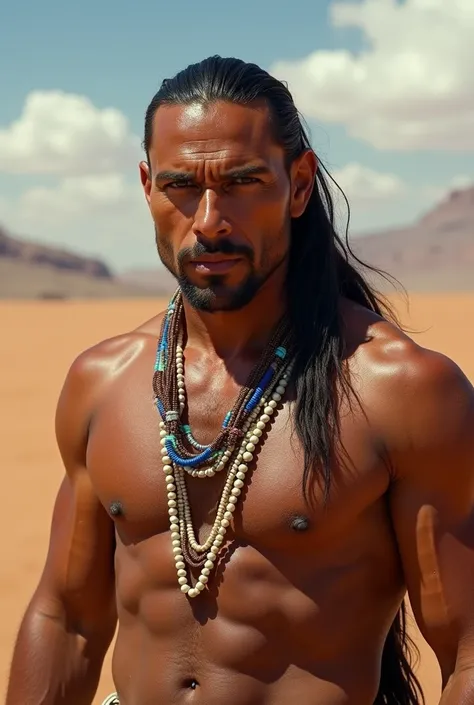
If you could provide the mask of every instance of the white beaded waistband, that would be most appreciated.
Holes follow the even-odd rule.
[[[111,693],[102,703],[102,705],[119,705],[119,700],[117,694],[118,693]]]

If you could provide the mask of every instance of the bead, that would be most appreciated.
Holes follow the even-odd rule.
[[[274,408],[268,405],[264,408],[264,413],[265,415],[270,416],[274,413]]]
[[[180,562],[184,562],[184,558],[181,553],[175,553],[174,556],[176,564]],[[173,552],[174,554],[174,549]]]
[[[251,454],[255,449],[255,445],[253,443],[249,442],[246,446],[246,450],[250,452]]]
[[[253,459],[253,454],[247,451],[243,454],[243,459],[248,463],[252,461]]]
[[[246,473],[248,470],[248,466],[244,464],[240,464],[238,467],[238,471],[242,473]]]
[[[183,569],[178,569],[177,572],[178,577],[186,577],[186,571]]]
[[[229,520],[224,518],[224,519],[221,520],[221,526],[227,528],[230,524]]]
[[[225,536],[226,532],[225,528],[221,527],[218,531],[218,534],[222,536]],[[228,525],[228,522],[227,523]]]
[[[233,504],[232,505],[236,504],[238,500],[236,496],[230,496],[229,499],[229,504]]]
[[[180,570],[185,569],[185,563],[181,561],[179,561],[175,564],[177,569]]]
[[[160,437],[163,438],[167,436],[167,434],[166,429],[165,431],[164,429],[160,431]]]
[[[253,435],[257,437],[259,440],[262,435],[262,431],[261,429],[256,427],[253,431]]]
[[[210,553],[212,553],[216,557],[219,552],[219,547],[215,545],[214,544],[211,548]]]
[[[235,497],[236,497],[240,496],[241,492],[241,489],[237,487],[234,487],[231,491],[232,495]],[[230,497],[229,500],[230,502]]]
[[[176,500],[172,499],[169,499],[168,502],[168,507],[175,508],[177,505]]]
[[[239,480],[243,481],[245,478],[245,473],[241,472],[239,472],[236,474],[236,478]]]
[[[213,561],[207,560],[204,565],[204,567],[210,570],[211,569],[215,566],[214,565]]]
[[[187,583],[187,578],[185,577],[179,577],[178,580],[179,585],[186,585]]]
[[[272,395],[272,400],[276,402],[278,402],[280,401],[282,397],[280,393],[274,392]]]
[[[171,533],[171,539],[174,540],[179,540],[180,538],[180,533],[177,531]]]
[[[163,473],[164,471],[165,475],[169,475],[173,473],[173,469],[171,465],[167,464],[166,463],[163,467]]]
[[[205,471],[205,475],[208,477],[213,477],[215,475],[215,471],[211,468],[209,468]]]
[[[172,523],[170,526],[171,533],[172,532],[178,532],[179,530],[179,525]]]
[[[201,572],[201,574],[198,581],[205,585],[208,581],[208,575]],[[206,570],[205,568],[204,570]]]
[[[181,592],[186,593],[188,593],[190,589],[189,585],[185,584],[182,584],[181,587]]]
[[[260,422],[264,423],[265,424],[269,422],[270,418],[267,414],[264,413],[260,418]]]
[[[250,443],[254,445],[258,444],[259,440],[258,436],[254,435],[251,435],[249,439]]]
[[[193,598],[199,595],[199,591],[194,588],[191,588],[188,592],[188,596],[191,598]]]
[[[166,487],[168,492],[174,492],[176,491],[176,487],[174,483],[169,481]]]
[[[243,483],[242,479],[236,479],[234,483],[234,488],[242,488],[244,485],[244,481]]]
[[[215,554],[211,552],[210,551],[207,555],[207,559],[210,561],[215,561]]]
[[[173,540],[172,542],[172,546],[177,547],[179,548],[181,544],[179,540]]]
[[[198,581],[195,586],[195,589],[199,591],[200,593],[203,589],[204,591],[205,586],[201,581]]]
[[[273,399],[268,402],[268,407],[272,409],[273,410],[275,410],[277,406],[277,402]]]
[[[181,556],[181,548],[179,547],[174,547],[173,546],[172,551],[176,558],[177,555]],[[182,561],[182,556],[181,559]]]
[[[282,386],[281,381],[280,383],[276,388],[276,393],[281,395],[285,394],[285,388],[286,387]]]
[[[228,521],[229,523],[232,518],[232,510],[229,510],[227,506],[227,509],[225,513],[224,514],[224,519]],[[233,505],[232,506],[233,508]]]
[[[206,477],[206,471],[202,470],[198,471],[198,477],[201,478],[201,479]]]
[[[264,423],[260,420],[259,420],[256,425],[258,430],[263,431],[265,428],[265,423]]]
[[[171,462],[171,460],[168,455],[164,455],[162,458],[162,460],[164,467],[167,466],[169,466]]]

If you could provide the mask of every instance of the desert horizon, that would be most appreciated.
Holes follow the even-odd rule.
[[[162,310],[166,302],[158,299],[116,300],[95,301],[0,301],[0,324],[4,333],[1,351],[0,392],[0,463],[7,478],[8,493],[0,519],[3,562],[1,566],[0,587],[4,618],[0,641],[0,687],[5,690],[14,640],[24,611],[38,580],[46,556],[52,507],[63,472],[54,436],[54,416],[57,399],[68,368],[78,353],[103,339],[133,328]],[[411,337],[421,344],[449,355],[474,382],[473,331],[466,323],[474,319],[474,291],[463,294],[438,292],[430,294],[409,294],[409,310],[400,295],[390,297]],[[440,691],[439,671],[433,655],[415,629],[411,630],[421,647],[421,664],[419,670],[426,697],[426,705],[437,705]],[[112,689],[109,651],[95,703],[99,703]]]

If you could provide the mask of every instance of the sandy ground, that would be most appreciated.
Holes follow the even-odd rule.
[[[0,569],[0,599],[2,618],[0,634],[0,690],[4,691],[14,637],[23,611],[38,578],[44,559],[48,539],[51,508],[62,470],[54,439],[53,420],[57,396],[70,363],[78,352],[103,338],[135,326],[158,311],[159,303],[144,301],[111,301],[95,303],[0,303],[0,329],[3,333],[0,354],[0,466],[4,479],[3,509],[0,513],[1,560]],[[474,299],[473,295],[417,295],[411,298],[409,316],[404,304],[399,309],[404,320],[421,332],[413,336],[425,345],[449,354],[474,381],[473,331]],[[439,674],[432,652],[422,643],[421,676],[427,698],[427,705],[435,705],[439,697]],[[101,684],[95,702],[99,703],[111,688],[110,663],[107,659]]]

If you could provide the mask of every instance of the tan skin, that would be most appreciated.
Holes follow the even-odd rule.
[[[13,659],[7,705],[84,705],[93,699],[105,654],[118,621],[119,628],[113,663],[114,678],[122,705],[166,705],[174,703],[205,705],[283,705],[293,700],[301,705],[371,705],[378,688],[378,664],[387,632],[407,588],[417,622],[439,658],[444,684],[443,705],[474,704],[474,388],[450,359],[417,346],[396,327],[352,303],[341,300],[350,372],[361,405],[342,408],[341,437],[351,462],[334,468],[332,494],[325,510],[317,483],[312,506],[302,496],[302,450],[290,435],[291,403],[281,407],[258,457],[245,498],[236,513],[228,550],[208,590],[192,601],[179,591],[169,535],[165,486],[160,465],[159,416],[152,402],[151,379],[161,315],[131,332],[103,342],[79,356],[70,369],[57,408],[57,437],[66,472],[54,510],[49,553],[44,571],[23,621]],[[271,237],[273,263],[279,263],[252,301],[241,311],[213,313],[197,311],[187,304],[186,378],[190,421],[196,438],[210,443],[283,310],[284,255],[289,236],[282,227],[288,212],[295,218],[305,209],[318,164],[309,150],[294,162],[288,179],[281,149],[271,138],[266,108],[219,104],[207,110],[179,106],[158,109],[149,165],[140,165],[145,194],[159,231],[167,233],[168,255],[201,240],[228,237],[254,248],[256,269],[263,261],[264,237]],[[188,482],[194,522],[201,538],[210,530],[223,479]],[[152,178],[161,170],[193,171],[194,184],[177,193]],[[261,181],[229,181],[228,169],[257,162],[268,167]],[[247,275],[249,263],[240,260],[225,275],[231,288]],[[198,285],[205,275],[188,262],[187,274]]]

